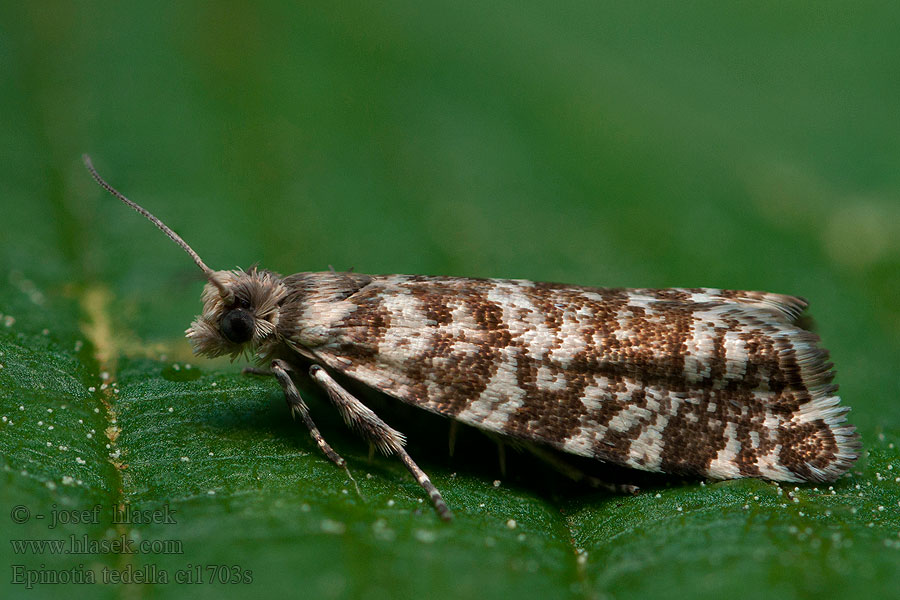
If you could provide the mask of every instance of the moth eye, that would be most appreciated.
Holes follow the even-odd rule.
[[[252,314],[242,308],[231,309],[220,321],[220,330],[223,336],[233,343],[241,344],[251,339],[254,331],[254,318]]]

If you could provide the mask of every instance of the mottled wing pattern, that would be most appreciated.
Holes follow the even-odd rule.
[[[786,481],[831,481],[847,470],[858,455],[859,443],[854,428],[844,422],[848,408],[840,406],[827,351],[818,347],[818,337],[793,325],[807,303],[799,298],[768,293],[705,289],[602,289],[520,281],[391,275],[373,277],[341,294],[329,293],[329,301],[307,300],[295,322],[306,323],[290,336],[324,364],[398,399],[474,426],[577,454],[643,470],[726,478],[750,476]],[[311,280],[300,286],[310,290],[322,287]],[[335,275],[302,273],[298,278]]]

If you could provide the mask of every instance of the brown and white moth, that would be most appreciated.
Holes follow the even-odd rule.
[[[801,298],[771,293],[714,289],[605,289],[516,280],[320,272],[284,276],[262,269],[212,271],[174,231],[104,182],[85,155],[84,164],[102,187],[149,219],[192,257],[208,280],[202,295],[203,310],[186,332],[197,354],[211,357],[251,353],[279,380],[292,413],[300,417],[327,458],[346,469],[344,460],[323,440],[291,378],[308,376],[323,388],[348,425],[387,455],[397,455],[429,495],[441,518],[453,517],[437,489],[404,449],[405,438],[336,382],[331,374],[341,374],[403,402],[533,447],[554,450],[648,471],[722,479],[754,477],[791,482],[835,480],[849,469],[861,450],[858,434],[844,419],[849,408],[840,405],[828,352],[818,346],[819,338],[795,323],[808,302]]]

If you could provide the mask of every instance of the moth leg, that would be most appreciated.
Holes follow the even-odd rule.
[[[500,472],[502,477],[506,477],[507,471],[506,464],[506,445],[502,440],[496,439],[495,442],[497,446],[498,459]]]
[[[244,374],[256,375],[265,376],[274,376],[275,374],[272,370],[262,369],[248,366],[243,368],[241,372]]]
[[[448,446],[449,454],[452,458],[453,454],[454,456],[457,435],[458,433],[458,421],[450,420]]]
[[[639,493],[639,487],[632,484],[611,483],[587,474],[582,470],[556,453],[529,443],[526,447],[529,452],[565,476],[577,482],[584,482],[592,487],[606,490],[618,494],[626,494],[633,495]]]
[[[380,450],[386,455],[396,454],[421,486],[428,494],[440,518],[446,521],[451,520],[453,516],[439,492],[428,477],[418,466],[404,449],[405,439],[401,433],[391,428],[370,409],[344,389],[318,364],[310,367],[310,376],[321,385],[348,425]]]
[[[311,436],[326,456],[339,467],[346,469],[346,461],[332,449],[322,436],[320,432],[312,420],[307,406],[301,397],[288,372],[289,366],[280,359],[272,361],[272,373],[278,380],[282,387],[287,404],[294,418],[299,416],[308,429]]]

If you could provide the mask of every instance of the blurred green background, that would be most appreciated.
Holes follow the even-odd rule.
[[[582,598],[695,597],[765,598],[893,598],[900,587],[900,149],[900,9],[887,3],[471,3],[79,3],[4,3],[0,10],[0,504],[0,590],[21,595],[14,564],[30,572],[157,572],[156,584],[33,587],[31,597],[57,597],[62,590],[109,598],[230,597],[263,593],[325,598],[517,597]],[[400,464],[368,454],[311,389],[305,392],[326,437],[347,459],[362,492],[320,455],[304,431],[291,423],[275,382],[239,376],[238,365],[192,362],[182,332],[199,309],[200,273],[176,246],[93,184],[79,161],[85,151],[111,183],[175,228],[214,269],[259,263],[282,273],[354,268],[358,272],[529,278],[599,286],[708,286],[772,291],[807,296],[867,452],[852,475],[831,486],[779,487],[763,482],[652,482],[641,496],[622,498],[572,487],[515,455],[502,476],[492,444],[474,431],[464,432],[451,459],[446,450],[446,425],[383,401],[378,411],[410,437],[410,449],[458,514],[452,525],[440,523]],[[177,509],[177,525],[90,523],[57,527],[6,517],[19,504],[35,514],[125,503],[146,509]],[[22,550],[6,540],[69,538],[180,540],[183,553],[55,555]],[[252,583],[177,583],[174,573],[198,566],[252,571]]]

